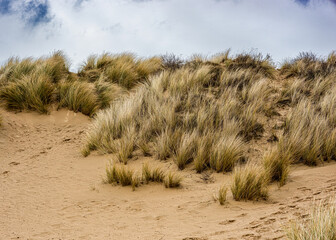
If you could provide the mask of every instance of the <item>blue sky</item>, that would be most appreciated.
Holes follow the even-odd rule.
[[[319,55],[324,56],[336,49],[336,0],[115,0],[111,1],[101,0],[0,0],[0,63],[12,56],[26,57],[31,56],[36,57],[47,54],[55,50],[63,50],[68,56],[72,63],[72,69],[76,69],[79,65],[89,54],[99,54],[105,51],[114,53],[128,51],[133,52],[141,56],[148,56],[173,52],[183,57],[187,57],[195,53],[210,55],[231,48],[233,54],[244,51],[258,51],[264,54],[270,53],[275,62],[281,62],[288,57],[295,57],[300,51],[312,51]]]

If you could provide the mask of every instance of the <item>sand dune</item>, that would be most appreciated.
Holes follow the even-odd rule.
[[[79,150],[84,138],[90,119],[82,114],[65,110],[55,111],[48,115],[42,115],[35,113],[11,113],[0,109],[4,121],[0,132],[0,239],[168,239],[284,239],[284,225],[292,218],[305,217],[313,200],[323,199],[336,194],[336,166],[335,162],[313,167],[294,165],[290,174],[288,183],[280,189],[276,184],[271,186],[270,199],[266,202],[235,202],[229,194],[227,204],[222,207],[212,197],[223,183],[230,184],[230,174],[198,174],[189,169],[183,170],[184,180],[182,189],[165,189],[162,185],[150,184],[132,191],[130,187],[114,187],[102,183],[102,178],[110,156],[93,154],[86,158],[82,157]],[[130,161],[129,165],[134,168],[139,168],[145,160],[170,168],[170,163],[140,157],[135,161]]]

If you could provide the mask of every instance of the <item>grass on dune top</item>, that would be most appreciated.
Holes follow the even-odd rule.
[[[326,58],[319,58],[310,53],[302,53],[296,58],[283,64],[280,69],[276,69],[269,56],[264,57],[260,54],[249,54],[243,53],[232,57],[228,51],[207,58],[196,55],[185,61],[173,55],[168,55],[143,59],[129,53],[92,55],[83,64],[77,73],[70,73],[69,64],[63,52],[56,52],[49,56],[36,59],[29,58],[21,60],[16,58],[10,58],[0,69],[0,100],[6,108],[17,111],[28,110],[47,114],[54,103],[58,108],[65,108],[94,117],[91,127],[88,131],[86,144],[82,152],[86,157],[93,149],[103,153],[115,153],[118,160],[126,165],[138,149],[146,156],[150,155],[159,160],[171,159],[180,170],[191,164],[197,173],[209,169],[219,172],[231,171],[238,165],[247,161],[249,157],[250,143],[271,134],[265,131],[268,122],[278,115],[277,109],[286,108],[288,113],[280,126],[272,126],[277,135],[273,143],[269,143],[270,151],[266,151],[260,162],[269,181],[279,181],[280,185],[285,184],[289,171],[290,164],[300,162],[310,165],[316,165],[323,161],[329,161],[336,158],[336,133],[335,96],[336,56],[333,52]]]
[[[59,108],[64,107],[77,112],[92,116],[100,109],[108,107],[114,100],[134,86],[139,82],[143,82],[152,74],[156,73],[162,68],[161,58],[140,59],[134,55],[125,53],[116,55],[108,54],[104,54],[100,56],[91,56],[76,74],[69,71],[69,63],[65,56],[62,52],[58,51],[47,57],[42,57],[38,59],[28,58],[21,60],[17,58],[10,58],[0,69],[0,98],[4,106],[10,110],[20,111],[24,110],[35,111],[42,113],[48,113],[52,104],[56,104]]]
[[[159,160],[171,159],[181,170],[191,164],[197,173],[209,169],[219,172],[228,172],[248,159],[251,141],[261,139],[265,134],[265,124],[277,115],[277,109],[287,108],[288,113],[280,126],[273,126],[278,135],[274,143],[268,144],[270,151],[266,151],[260,161],[266,181],[278,181],[280,185],[285,184],[289,173],[290,164],[301,162],[308,165],[316,165],[324,161],[329,161],[336,158],[335,101],[333,101],[335,89],[336,64],[333,53],[326,59],[315,58],[310,54],[302,54],[291,62],[287,62],[278,71],[274,68],[268,57],[264,58],[260,55],[239,55],[234,58],[229,58],[227,52],[208,59],[197,56],[182,64],[173,58],[168,64],[173,68],[159,72],[140,84],[127,95],[117,100],[108,108],[97,114],[88,133],[87,143],[82,152],[87,156],[93,149],[103,153],[115,153],[119,161],[125,164],[131,159],[135,151],[139,150],[146,156],[150,155]],[[322,72],[320,68],[328,69],[328,73]]]

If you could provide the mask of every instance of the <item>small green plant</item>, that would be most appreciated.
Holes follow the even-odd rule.
[[[264,171],[261,167],[254,164],[248,164],[243,167],[237,167],[233,175],[233,182],[231,186],[231,190],[233,195],[233,198],[238,201],[243,200],[251,200],[268,199],[268,191],[267,187],[268,181],[267,177]]]

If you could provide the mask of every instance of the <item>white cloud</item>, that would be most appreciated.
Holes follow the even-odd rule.
[[[172,52],[187,57],[194,53],[199,53],[210,55],[231,48],[234,53],[256,49],[265,54],[269,53],[275,61],[281,61],[287,57],[293,57],[302,51],[312,51],[320,55],[326,55],[331,51],[336,49],[336,6],[327,0],[313,0],[306,6],[298,4],[293,0],[160,0],[146,1],[116,0],[112,1],[96,0],[58,0],[49,2],[50,6],[49,10],[52,17],[51,21],[32,27],[27,26],[22,18],[17,14],[0,15],[0,62],[13,55],[23,57],[44,55],[56,50],[64,50],[73,63],[73,70],[92,53],[132,51],[141,56],[147,56]]]

